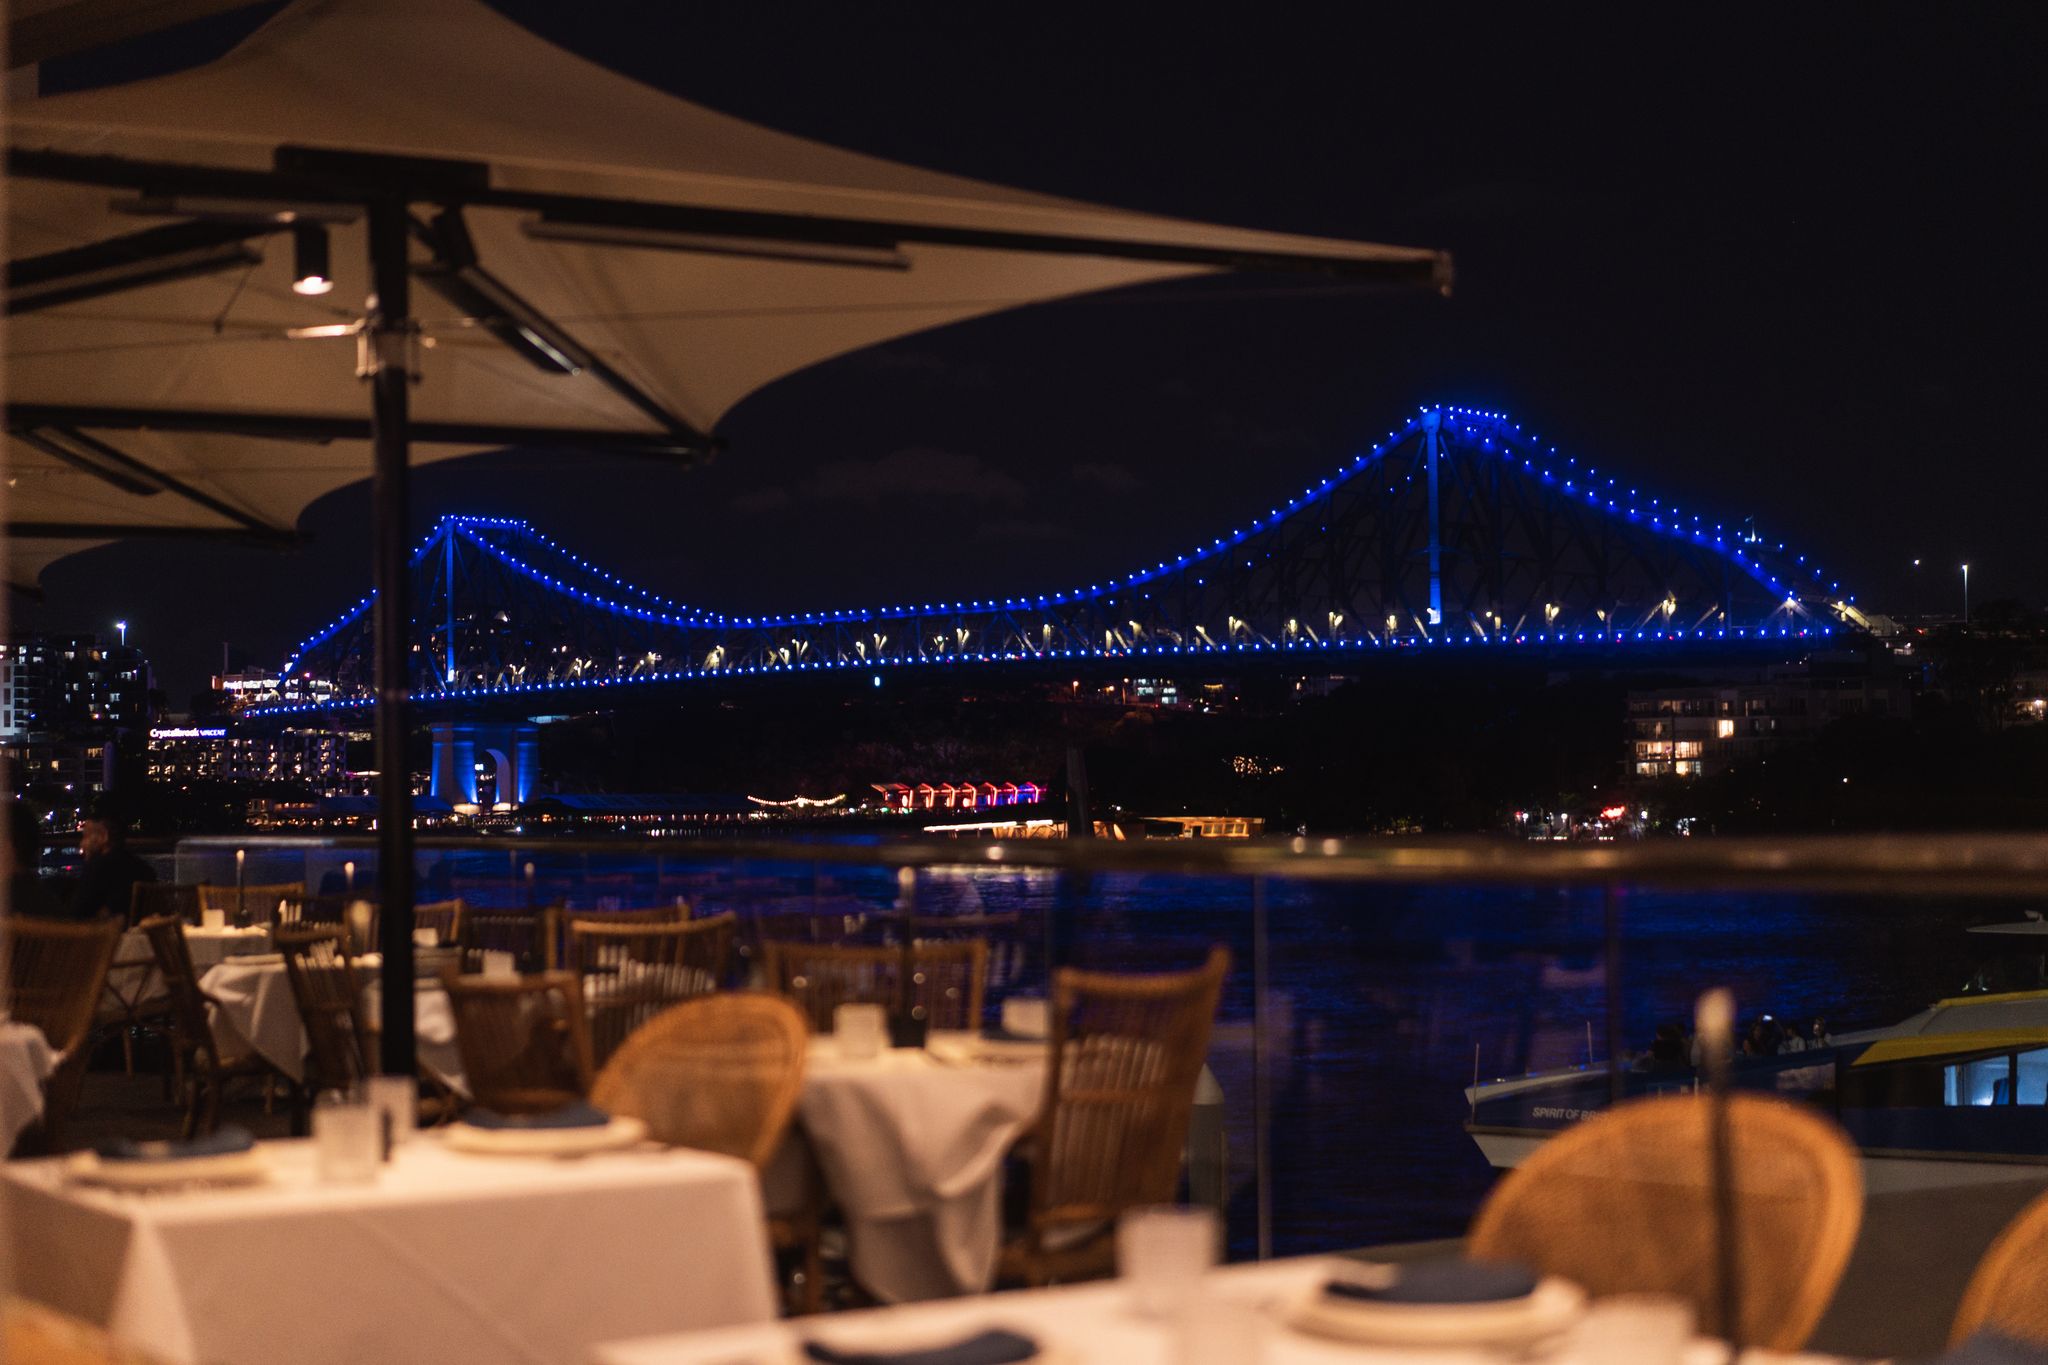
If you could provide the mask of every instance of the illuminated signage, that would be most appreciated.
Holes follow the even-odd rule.
[[[212,739],[225,737],[227,733],[226,727],[208,728],[184,727],[186,728],[152,728],[149,732],[149,738],[153,740],[166,739]]]

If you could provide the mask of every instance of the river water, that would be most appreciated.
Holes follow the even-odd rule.
[[[1280,1255],[1458,1235],[1495,1177],[1463,1130],[1470,1080],[1606,1059],[1603,909],[1599,890],[1386,887],[1268,880],[1258,916],[1247,879],[1218,876],[1085,875],[982,865],[922,870],[914,887],[918,914],[992,916],[998,963],[988,1002],[992,1016],[1003,994],[1044,992],[1048,963],[1134,971],[1194,966],[1218,942],[1235,957],[1209,1060],[1225,1096],[1232,1255],[1252,1254],[1259,1220],[1255,1159],[1262,1145],[1270,1166],[1272,1248]],[[1732,987],[1744,1021],[1764,1012],[1804,1023],[1819,1014],[1837,1031],[1895,1022],[1957,988],[1972,958],[1966,925],[2020,918],[2020,905],[1882,897],[1633,892],[1619,900],[1625,1046],[1640,1051],[1660,1023],[1688,1021],[1696,994],[1712,984]],[[703,913],[843,915],[855,934],[879,929],[861,916],[900,904],[894,872],[833,862],[830,845],[792,845],[791,859],[742,865],[678,856],[468,853],[423,858],[421,899],[456,893],[477,904],[642,905],[686,893]],[[264,852],[263,877],[323,876],[312,857],[298,871]],[[1255,1040],[1265,1039],[1266,1122],[1259,1123]],[[184,865],[180,879],[231,879],[231,870]],[[1254,990],[1255,963],[1263,963],[1264,993]]]

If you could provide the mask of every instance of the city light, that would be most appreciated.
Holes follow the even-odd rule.
[[[128,624],[125,620],[119,620],[114,623],[116,629],[119,634],[120,644],[125,648],[125,637]]]

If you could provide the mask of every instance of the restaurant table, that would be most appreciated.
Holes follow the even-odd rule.
[[[121,935],[111,965],[102,1010],[103,1016],[119,1017],[164,999],[167,991],[146,932],[132,928]],[[230,957],[270,952],[269,930],[263,926],[208,928],[187,926],[182,930],[195,971],[201,974]]]
[[[260,1143],[275,1172],[264,1184],[139,1194],[93,1188],[68,1180],[61,1159],[11,1162],[0,1168],[18,1293],[106,1329],[171,1365],[328,1365],[420,1361],[513,1365],[582,1365],[596,1340],[773,1320],[778,1302],[756,1175],[750,1164],[714,1154],[645,1148],[573,1159],[465,1155],[426,1134],[401,1146],[373,1185],[319,1184],[311,1140]]]
[[[44,1085],[58,1060],[39,1027],[18,1021],[0,1021],[0,1156],[11,1150],[22,1131],[40,1118],[44,1105]]]
[[[934,1032],[929,1049],[886,1049],[873,1059],[846,1059],[830,1034],[812,1039],[798,1114],[831,1194],[848,1221],[852,1273],[864,1288],[887,1303],[983,1292],[991,1284],[1000,1243],[1003,1160],[1010,1147],[1037,1114],[1046,1082],[1045,1044],[983,1043],[970,1034]]]
[[[1064,1365],[1175,1365],[1181,1359],[1173,1327],[1135,1314],[1126,1287],[1113,1280],[1089,1284],[995,1294],[840,1314],[785,1323],[605,1342],[594,1349],[590,1365],[775,1365],[802,1359],[797,1344],[810,1337],[843,1347],[881,1351],[885,1343],[936,1344],[996,1327],[1018,1332],[1040,1343],[1043,1358]],[[1264,1319],[1263,1351],[1241,1365],[1524,1365],[1547,1357],[1504,1350],[1375,1346],[1310,1335],[1284,1325],[1285,1304],[1312,1291],[1331,1274],[1332,1261],[1307,1257],[1224,1268],[1210,1273],[1203,1300],[1233,1304]],[[1821,1365],[1828,1357],[1749,1350],[1742,1357],[1744,1365]],[[1721,1344],[1701,1339],[1686,1354],[1687,1365],[1723,1365],[1727,1353]]]
[[[293,1080],[302,1080],[309,1044],[283,962],[266,957],[259,960],[229,959],[204,972],[199,985],[216,1001],[212,1019],[215,1038],[224,1056],[238,1057],[254,1051]],[[452,1010],[438,979],[416,979],[415,1013],[418,1054],[422,1069],[464,1094]],[[354,959],[363,986],[362,1017],[369,1022],[379,1018],[380,986],[374,975],[380,958],[372,953]]]

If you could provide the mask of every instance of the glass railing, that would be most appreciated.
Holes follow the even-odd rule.
[[[1735,1082],[1822,1106],[1864,1147],[1872,1193],[2048,1180],[2048,926],[2029,918],[2048,904],[2048,838],[1995,836],[1579,845],[1293,841],[770,843],[420,840],[418,899],[460,898],[473,905],[613,909],[690,902],[698,914],[736,911],[748,963],[771,937],[893,944],[910,916],[919,937],[985,937],[990,945],[984,1022],[997,1024],[1004,998],[1044,994],[1053,967],[1142,972],[1192,967],[1217,943],[1233,954],[1190,1141],[1189,1191],[1224,1207],[1234,1258],[1280,1255],[1459,1237],[1502,1166],[1613,1098],[1693,1088],[1692,1007],[1705,987],[1732,988],[1748,1045]],[[177,879],[231,883],[265,884],[304,881],[311,892],[374,885],[375,850],[368,840],[203,839],[178,846]]]

